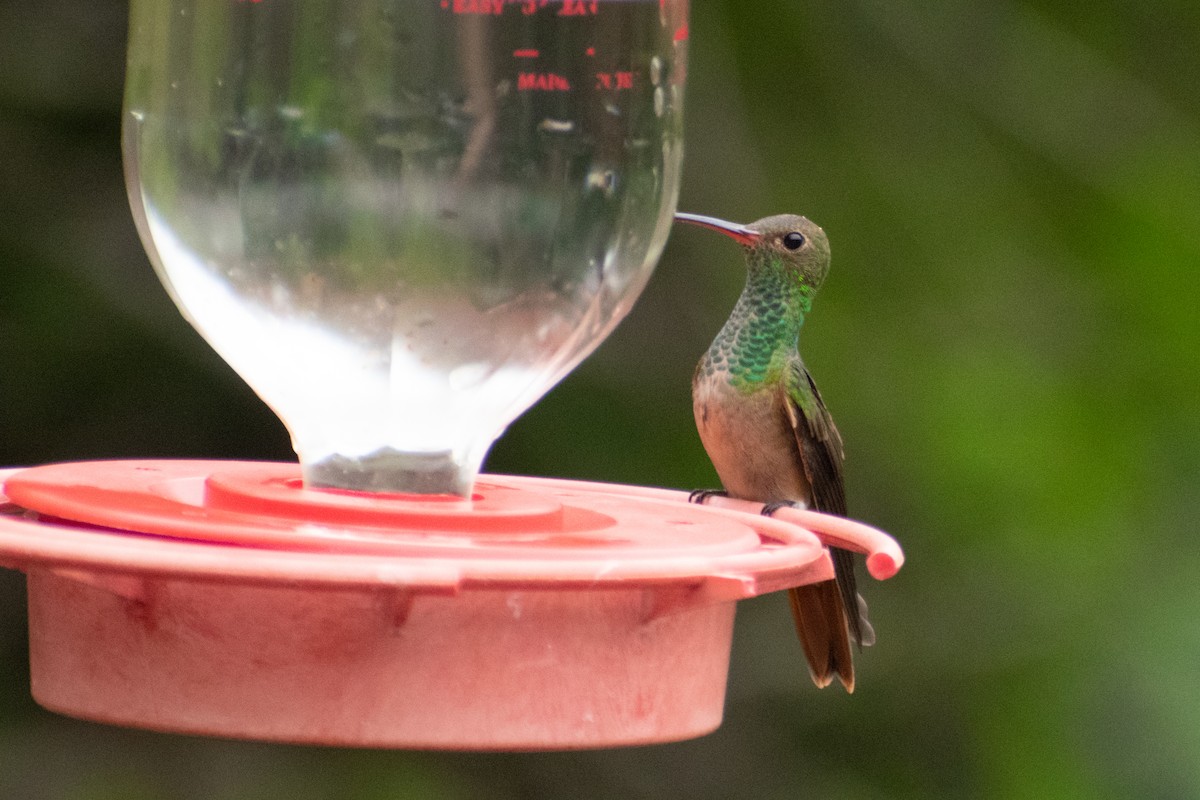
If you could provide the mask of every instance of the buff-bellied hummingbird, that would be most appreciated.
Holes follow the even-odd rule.
[[[679,213],[675,219],[725,233],[744,248],[747,281],[732,313],[697,366],[693,380],[693,406],[698,432],[726,493],[731,497],[765,503],[764,514],[791,503],[834,515],[846,515],[842,439],[798,351],[800,330],[829,271],[830,249],[824,230],[803,216],[778,215],[741,225],[710,217]],[[790,589],[789,595],[795,623],[816,686],[826,687],[836,675],[849,692],[854,690],[854,671],[851,641],[861,646],[873,643],[874,635],[856,590],[853,553],[830,547],[836,579]]]

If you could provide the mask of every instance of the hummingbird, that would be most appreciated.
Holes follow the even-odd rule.
[[[722,232],[743,246],[747,280],[732,313],[697,366],[693,379],[693,409],[700,438],[725,490],[716,494],[765,503],[763,513],[769,515],[786,505],[798,505],[835,515],[846,516],[842,439],[799,353],[799,332],[829,271],[830,247],[824,230],[802,215],[777,215],[744,225],[695,214],[677,213],[674,219]],[[823,689],[836,676],[850,693],[855,686],[851,640],[860,647],[874,643],[874,633],[866,618],[866,606],[856,592],[853,553],[830,547],[836,579],[789,589],[789,597],[796,628],[815,684]],[[694,492],[693,499],[701,503],[713,492]]]

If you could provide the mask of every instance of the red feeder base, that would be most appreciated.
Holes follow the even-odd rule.
[[[0,509],[0,562],[28,573],[32,686],[37,702],[60,713],[106,722],[183,733],[348,746],[490,750],[604,747],[680,740],[713,731],[721,720],[736,600],[832,576],[822,542],[808,530],[780,520],[682,503],[683,493],[561,481],[485,476],[472,503],[302,489],[295,465],[212,462],[109,462],[57,465],[0,474],[10,504]],[[895,571],[902,557],[894,542],[875,530],[837,519],[837,540],[874,553],[876,576]]]

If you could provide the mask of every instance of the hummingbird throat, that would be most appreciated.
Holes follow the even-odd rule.
[[[816,291],[811,285],[797,280],[779,264],[756,264],[749,270],[746,285],[728,320],[713,342],[700,367],[706,375],[724,374],[732,386],[743,391],[751,391],[778,380],[789,358],[797,352],[800,331],[806,314],[810,312]]]

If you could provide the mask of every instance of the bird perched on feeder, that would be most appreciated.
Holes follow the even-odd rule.
[[[799,505],[844,517],[846,509],[842,467],[844,455],[841,437],[798,351],[799,333],[830,267],[830,249],[824,230],[803,216],[778,215],[741,225],[710,217],[680,213],[674,218],[723,233],[743,245],[748,279],[733,312],[697,366],[693,380],[694,414],[700,437],[728,496],[765,503],[764,514],[772,514],[784,505]],[[854,673],[851,640],[860,646],[872,644],[875,638],[856,590],[853,554],[845,549],[831,548],[836,579],[789,589],[792,611],[814,683],[824,688],[837,676],[848,691],[854,691]],[[696,492],[692,498],[701,503],[711,492]]]

